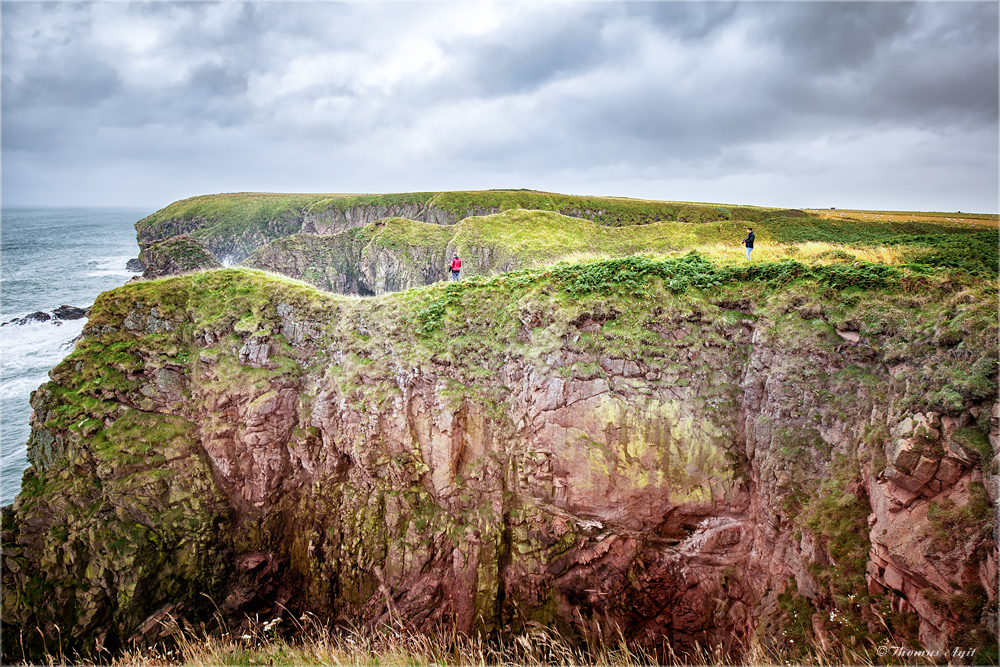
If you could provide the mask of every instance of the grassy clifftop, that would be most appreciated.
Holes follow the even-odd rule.
[[[747,263],[741,245],[747,225],[753,225],[757,240],[753,262],[796,263],[811,266],[879,265],[918,275],[956,272],[995,277],[998,263],[996,222],[972,219],[961,222],[945,219],[864,220],[826,219],[813,215],[779,214],[751,224],[743,220],[720,220],[698,224],[664,220],[640,225],[612,226],[551,211],[512,209],[493,214],[467,217],[450,226],[397,217],[385,218],[332,235],[294,234],[274,241],[256,250],[242,264],[300,279],[329,292],[372,295],[426,285],[445,279],[452,253],[458,253],[463,262],[463,277],[490,276],[516,269],[635,256],[656,260],[675,258],[693,250],[722,267]]]
[[[946,221],[838,221],[771,211],[771,215],[750,223],[747,218],[727,218],[696,224],[672,220],[615,228],[553,212],[529,210],[509,210],[498,214],[465,218],[456,228],[449,244],[456,249],[489,248],[517,259],[518,266],[538,266],[565,260],[618,257],[639,254],[662,256],[696,250],[722,265],[743,262],[741,243],[747,226],[754,227],[757,243],[755,258],[761,261],[780,261],[789,259],[824,264],[861,261],[891,265],[934,266],[958,268],[989,273],[997,271],[997,222],[987,220],[961,225]],[[427,232],[420,223],[394,224],[390,220],[374,239],[380,243],[426,245]]]
[[[269,241],[301,231],[306,220],[359,209],[386,211],[377,217],[400,215],[413,219],[442,218],[453,223],[466,217],[516,209],[551,211],[574,217],[586,218],[610,226],[637,225],[666,220],[699,223],[715,220],[759,220],[778,213],[775,209],[750,207],[651,201],[609,197],[583,197],[531,191],[492,191],[353,195],[347,194],[307,194],[235,193],[199,196],[176,202],[135,223],[140,247],[177,234],[188,234],[205,243],[217,254],[229,251],[241,256]]]
[[[207,247],[217,260],[231,266],[249,257],[248,266],[281,272],[330,290],[364,294],[392,291],[437,281],[452,251],[462,254],[467,275],[484,275],[556,262],[643,254],[660,258],[693,249],[720,263],[739,262],[745,226],[754,226],[758,241],[755,258],[759,261],[797,260],[812,263],[865,262],[991,272],[996,270],[996,215],[806,210],[640,200],[614,197],[583,197],[525,190],[491,190],[472,192],[425,192],[386,194],[290,194],[242,193],[201,196],[179,201],[135,223],[140,247],[144,249],[161,240],[185,234]],[[372,275],[362,281],[366,266]],[[290,238],[303,233],[313,238]]]
[[[741,317],[740,312],[752,307],[778,322],[791,313],[822,325],[824,342],[832,349],[843,342],[833,329],[856,331],[863,337],[890,343],[886,363],[925,356],[936,347],[956,353],[948,364],[912,370],[924,391],[919,404],[928,409],[953,409],[968,399],[980,399],[994,392],[997,294],[994,278],[987,275],[922,272],[871,263],[809,264],[793,260],[730,265],[713,262],[694,251],[686,255],[658,260],[633,257],[523,269],[492,277],[473,277],[458,283],[441,283],[373,299],[360,299],[321,292],[299,281],[246,269],[230,269],[129,285],[100,296],[91,313],[87,330],[99,329],[140,306],[157,307],[163,319],[193,317],[192,326],[254,328],[263,312],[282,301],[307,310],[316,321],[335,323],[342,340],[360,354],[367,345],[380,345],[387,339],[415,355],[415,366],[434,360],[483,359],[495,354],[503,357],[512,346],[534,356],[517,337],[528,314],[543,313],[546,322],[566,322],[583,316],[614,317],[600,343],[606,350],[633,356],[662,347],[661,337],[643,319],[651,310],[683,312],[706,324]],[[799,346],[798,330],[773,330],[769,336],[791,336]],[[377,340],[359,331],[378,328]],[[475,374],[476,363],[466,363],[469,372]]]
[[[772,208],[644,200],[619,197],[579,196],[524,190],[488,190],[484,191],[427,192],[384,194],[328,194],[230,193],[193,197],[175,202],[138,222],[136,226],[140,232],[152,229],[164,221],[180,219],[187,221],[202,219],[208,222],[227,220],[234,225],[263,223],[269,220],[310,213],[318,214],[330,209],[346,210],[352,207],[375,206],[387,207],[405,205],[439,208],[461,219],[477,212],[522,209],[552,211],[567,214],[586,214],[602,224],[615,225],[642,224],[659,220],[675,220],[698,222],[721,219],[760,220],[780,212]]]
[[[752,475],[795,545],[809,530],[837,556],[817,563],[814,575],[832,597],[814,601],[820,612],[859,615],[856,604],[831,601],[865,592],[867,507],[855,478],[887,467],[888,428],[915,412],[986,415],[996,392],[996,278],[871,264],[813,264],[791,261],[727,265],[690,253],[662,259],[632,257],[544,266],[362,299],[321,292],[296,281],[245,269],[226,269],[131,284],[99,296],[80,344],[36,394],[30,469],[14,514],[5,515],[4,557],[4,620],[18,628],[46,628],[34,648],[60,630],[84,650],[101,627],[120,628],[122,642],[154,612],[176,602],[205,617],[214,613],[204,595],[230,600],[233,553],[253,559],[273,550],[287,559],[288,582],[312,581],[301,610],[356,615],[367,598],[379,604],[377,571],[393,593],[414,590],[409,577],[442,564],[452,580],[454,549],[481,555],[469,598],[496,606],[495,619],[553,621],[556,603],[533,598],[522,571],[555,583],[567,547],[591,539],[574,527],[564,541],[536,531],[563,518],[544,512],[514,478],[541,490],[553,473],[542,466],[551,454],[560,474],[590,472],[564,487],[574,492],[607,479],[647,483],[649,439],[615,436],[633,413],[652,420],[650,396],[672,396],[677,405],[736,434],[737,399],[758,385],[739,381],[743,369],[767,369],[772,407],[746,414],[756,452],[752,469],[738,437],[703,431],[734,457],[732,467],[704,454],[710,470],[724,464],[726,475]],[[514,435],[522,412],[563,410],[552,389],[571,384],[564,417],[591,435],[547,444]],[[630,575],[663,549],[658,533],[647,551],[619,566],[622,577],[588,574],[587,583],[621,582],[609,599],[631,595]],[[430,435],[445,418],[470,436],[452,468]],[[824,487],[827,468],[813,467],[836,447],[851,454],[851,469]],[[994,453],[978,430],[967,467],[985,470]],[[673,448],[662,460],[664,472],[688,470]],[[4,633],[4,656],[18,656],[18,632]],[[718,573],[732,590],[742,588],[737,567]],[[967,521],[986,536],[991,522],[980,512]],[[269,450],[282,454],[256,469],[252,458]],[[259,517],[243,514],[250,502],[269,502]],[[489,597],[507,571],[505,601]],[[285,450],[307,462],[283,468]],[[688,433],[664,411],[671,433]],[[510,450],[488,449],[500,434]],[[227,466],[209,470],[207,452]],[[808,619],[812,602],[794,599]],[[686,476],[671,493],[688,490]],[[437,500],[426,489],[443,489]]]

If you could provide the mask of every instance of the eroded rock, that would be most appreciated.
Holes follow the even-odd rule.
[[[666,636],[679,652],[698,644],[735,647],[746,630],[778,638],[790,605],[809,610],[803,625],[817,643],[837,640],[836,613],[879,631],[883,607],[915,616],[919,641],[941,647],[955,634],[988,626],[997,597],[994,525],[983,513],[996,499],[980,456],[958,457],[957,429],[989,420],[989,437],[997,439],[996,407],[986,402],[952,415],[888,412],[882,392],[906,392],[886,366],[821,337],[798,337],[794,347],[777,337],[765,309],[751,330],[741,322],[698,330],[671,316],[642,312],[642,318],[662,318],[651,331],[685,331],[684,336],[656,336],[655,354],[633,354],[603,334],[592,313],[533,312],[513,304],[507,347],[482,345],[493,323],[474,315],[462,324],[483,331],[448,330],[448,345],[466,344],[467,357],[446,352],[397,312],[382,316],[387,301],[357,299],[318,304],[278,282],[255,284],[253,317],[220,317],[204,296],[208,277],[196,287],[181,278],[160,305],[141,298],[155,283],[127,285],[87,332],[87,345],[128,349],[127,357],[76,352],[35,395],[29,471],[14,509],[3,513],[4,591],[4,657],[20,650],[7,642],[12,628],[37,627],[50,637],[57,626],[81,654],[135,638],[156,639],[156,621],[168,613],[210,620],[218,607],[234,628],[249,614],[309,614],[373,624],[403,618],[415,628],[454,627],[458,632],[516,632],[534,622],[554,627],[568,639],[614,635],[654,649]],[[517,338],[518,320],[565,333],[531,343]],[[837,379],[847,354],[849,362],[874,378],[871,385]],[[592,328],[590,348],[572,343],[577,326]],[[987,602],[972,620],[956,613],[979,602]],[[26,650],[40,654],[48,648],[32,638]]]

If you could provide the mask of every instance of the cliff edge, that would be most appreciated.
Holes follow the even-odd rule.
[[[80,344],[34,395],[28,470],[15,505],[2,511],[4,661],[55,653],[90,655],[136,640],[155,641],[167,616],[201,620],[303,614],[361,624],[401,619],[414,628],[514,634],[533,621],[556,627],[565,637],[621,636],[651,649],[734,643],[754,632],[790,656],[801,641],[974,646],[996,653],[997,568],[996,525],[998,438],[996,289],[992,280],[911,276],[886,267],[809,267],[791,262],[722,269],[694,255],[658,262],[635,258],[526,270],[366,299],[329,295],[294,281],[245,270],[222,270],[127,285],[98,298]]]

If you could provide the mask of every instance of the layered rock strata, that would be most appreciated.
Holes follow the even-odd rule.
[[[995,521],[998,414],[995,365],[980,363],[996,344],[995,303],[972,305],[961,295],[942,294],[942,317],[971,331],[963,345],[931,342],[904,295],[853,294],[850,306],[810,285],[773,291],[737,286],[673,296],[577,295],[570,299],[551,281],[512,286],[517,277],[432,288],[368,300],[335,297],[249,272],[221,271],[125,286],[98,299],[81,343],[34,395],[29,468],[15,506],[3,510],[4,659],[72,649],[85,654],[159,636],[163,619],[315,614],[323,619],[510,634],[538,621],[576,639],[622,636],[653,651],[719,644],[731,649],[750,632],[791,651],[789,640],[917,643],[940,650],[962,641],[995,648],[997,599]],[[939,365],[989,382],[972,385],[926,369]]]

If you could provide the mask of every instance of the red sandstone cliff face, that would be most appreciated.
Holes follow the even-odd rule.
[[[174,305],[154,307],[138,293],[117,297],[129,310],[89,326],[90,345],[66,361],[36,396],[29,480],[45,490],[36,498],[24,493],[4,520],[4,591],[5,633],[56,624],[83,649],[156,634],[164,613],[198,616],[207,605],[187,587],[206,593],[226,616],[312,612],[324,618],[373,623],[401,619],[414,628],[454,627],[461,632],[516,632],[530,622],[548,623],[570,638],[623,636],[645,646],[733,645],[747,633],[762,633],[778,645],[804,635],[820,643],[868,633],[883,643],[917,639],[930,649],[964,638],[986,643],[996,630],[997,558],[991,507],[996,498],[997,400],[970,401],[947,414],[905,408],[912,371],[884,363],[879,338],[839,335],[820,318],[794,312],[742,305],[723,319],[689,309],[593,310],[568,314],[534,306],[517,309],[509,348],[468,347],[456,358],[441,338],[434,349],[414,338],[396,301],[335,301],[319,307],[267,283],[262,301],[244,316],[220,317],[204,311],[209,287],[190,281],[173,283]],[[614,341],[637,311],[660,356],[633,354]],[[59,429],[56,415],[85,395],[97,402],[75,428]],[[165,429],[136,450],[126,426],[151,420]],[[504,324],[469,319],[472,339]],[[126,342],[134,360],[113,360],[108,351]],[[143,553],[159,564],[152,572],[135,562]],[[123,376],[117,386],[86,379]],[[122,572],[121,550],[135,563]]]

